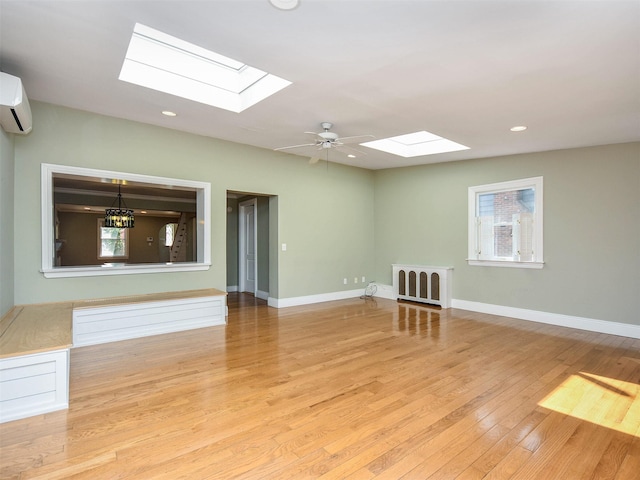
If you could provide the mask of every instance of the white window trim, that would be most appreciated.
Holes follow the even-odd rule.
[[[42,272],[45,278],[55,278],[154,273],[200,271],[208,270],[211,265],[211,183],[203,182],[93,169],[42,163],[41,168],[41,230],[42,234],[41,247]],[[53,177],[55,173],[94,177],[115,178],[136,182],[192,188],[196,189],[197,217],[197,258],[195,262],[181,263],[131,264],[106,263],[96,266],[55,266],[55,234]]]
[[[541,269],[544,265],[543,246],[543,176],[523,179],[468,187],[468,265],[475,266],[485,266],[519,268]],[[507,259],[503,260],[483,260],[477,259],[477,228],[476,224],[477,206],[477,198],[482,194],[526,189],[535,188],[535,219],[536,225],[533,238],[535,260],[530,262],[524,262]]]

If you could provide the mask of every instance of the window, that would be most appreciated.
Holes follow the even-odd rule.
[[[411,157],[464,150],[470,148],[426,131],[417,132],[363,143],[361,145],[404,157]]]
[[[166,247],[170,247],[173,245],[178,225],[177,223],[169,223],[165,225],[164,246]]]
[[[119,77],[123,81],[238,113],[250,107],[290,85],[291,82],[271,74],[138,23],[134,27],[133,33]]]
[[[128,229],[124,228],[120,228],[104,227],[104,219],[98,219],[98,257],[101,259],[124,259],[128,258]]]
[[[542,207],[543,191],[543,180],[541,176],[527,179],[470,187],[468,191],[469,211],[469,246],[468,261],[470,265],[504,266],[530,268],[543,268],[543,211]]]
[[[202,271],[209,270],[211,263],[211,184],[206,182],[152,176],[123,172],[117,172],[43,163],[41,167],[41,198],[42,266],[41,271],[45,278],[52,278],[153,273]],[[174,198],[177,189],[192,192],[196,199],[192,203],[195,208],[195,220],[193,244],[194,261],[178,262],[132,263],[130,256],[126,262],[118,261],[119,257],[106,257],[101,260],[114,259],[99,265],[58,265],[57,260],[57,249],[61,243],[58,237],[58,226],[56,218],[56,197],[55,179],[68,178],[89,183],[84,190],[93,190],[93,185],[100,185],[106,182],[111,184],[114,179],[127,181],[129,185],[135,185],[155,190],[155,196]],[[95,244],[93,239],[87,246],[92,249]],[[101,249],[101,245],[96,248],[99,255]],[[112,196],[106,201],[113,202]],[[70,194],[69,190],[61,193]],[[83,205],[91,207],[92,203]]]

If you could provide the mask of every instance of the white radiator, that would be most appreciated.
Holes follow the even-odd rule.
[[[450,308],[451,304],[451,297],[452,267],[438,267],[417,265],[393,264],[393,287],[395,296],[399,299],[437,305],[443,308]]]

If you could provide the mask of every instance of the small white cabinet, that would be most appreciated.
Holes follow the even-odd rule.
[[[69,370],[69,349],[4,358],[0,360],[0,423],[68,408],[69,396],[68,374]]]

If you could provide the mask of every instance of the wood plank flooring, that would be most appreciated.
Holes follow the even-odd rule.
[[[229,295],[229,325],[74,349],[71,356],[70,409],[0,425],[0,479],[439,479],[636,479],[640,478],[640,340],[569,329],[453,309],[443,310],[380,299],[356,299],[274,310],[252,296]]]

